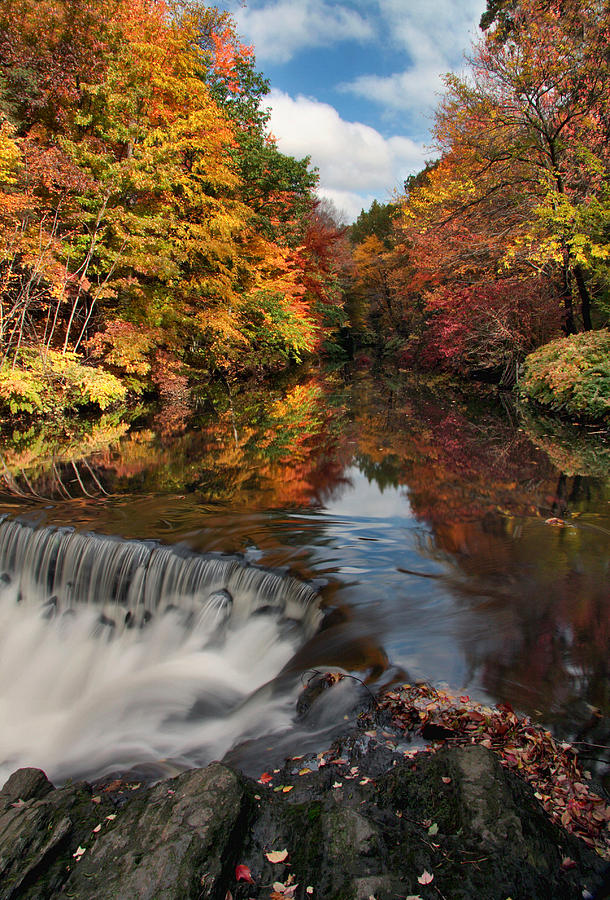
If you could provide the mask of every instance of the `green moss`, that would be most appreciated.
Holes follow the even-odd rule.
[[[318,803],[313,803],[307,810],[307,817],[310,823],[317,822],[320,817],[321,813],[321,805]]]

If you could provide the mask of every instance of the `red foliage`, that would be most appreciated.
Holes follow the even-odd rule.
[[[520,362],[528,352],[550,339],[558,332],[560,325],[559,309],[549,294],[549,284],[539,278],[519,279],[507,279],[481,282],[466,286],[444,287],[427,295],[426,305],[431,315],[427,339],[431,351],[450,368],[467,373],[477,370],[504,371]]]

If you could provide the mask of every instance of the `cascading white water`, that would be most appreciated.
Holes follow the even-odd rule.
[[[52,779],[98,775],[144,763],[167,759],[177,766],[199,765],[219,757],[236,742],[288,727],[293,713],[293,697],[263,686],[273,679],[292,656],[296,648],[314,632],[320,619],[316,593],[307,585],[245,564],[232,558],[198,556],[151,544],[48,528],[36,529],[9,519],[0,523],[0,784],[18,766],[32,765],[44,768]]]

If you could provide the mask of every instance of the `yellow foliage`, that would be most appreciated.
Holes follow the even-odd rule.
[[[15,130],[9,123],[5,121],[0,126],[0,184],[11,185],[17,182],[16,172],[21,160],[21,153],[17,142],[14,138]]]

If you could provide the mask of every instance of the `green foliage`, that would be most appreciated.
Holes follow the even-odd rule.
[[[43,354],[30,351],[21,354],[20,362],[12,365],[5,362],[0,369],[0,410],[3,406],[14,415],[19,413],[55,415],[64,410],[94,405],[102,411],[126,399],[127,389],[115,376],[105,370],[92,368],[83,364],[80,357],[74,353],[61,354],[51,350]]]
[[[369,210],[362,210],[358,217],[349,230],[352,244],[361,244],[367,237],[375,236],[389,249],[391,245],[392,222],[399,212],[399,206],[393,203],[381,204],[374,200]]]
[[[487,0],[487,7],[480,20],[479,27],[484,31],[495,25],[498,38],[505,39],[511,28],[512,22],[511,17],[516,5],[516,0]]]
[[[526,358],[525,375],[520,387],[521,395],[553,410],[564,412],[571,416],[593,419],[610,418],[610,330],[604,329],[599,331],[583,333],[554,341],[541,347]]]

